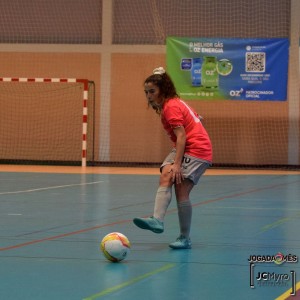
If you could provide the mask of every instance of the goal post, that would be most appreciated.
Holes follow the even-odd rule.
[[[0,119],[1,132],[0,151],[0,160],[5,161],[76,161],[80,161],[82,168],[87,165],[88,113],[89,81],[86,79],[68,78],[34,78],[12,77],[0,77],[0,102],[1,106]]]

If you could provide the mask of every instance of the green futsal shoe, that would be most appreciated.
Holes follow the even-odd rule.
[[[153,217],[148,217],[150,218],[135,218],[133,219],[133,223],[138,227],[142,229],[149,230],[155,233],[162,233],[164,230],[164,226],[163,222],[162,222],[157,219]]]
[[[173,249],[191,249],[192,244],[190,238],[188,238],[188,239],[181,235],[176,239],[176,241],[174,242],[169,244],[169,247]]]

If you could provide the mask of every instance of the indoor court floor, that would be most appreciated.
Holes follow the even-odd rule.
[[[0,299],[45,300],[120,299],[124,300],[141,299],[145,300],[254,299],[300,299],[300,265],[298,261],[300,256],[300,171],[236,171],[209,169],[192,192],[193,216],[191,237],[194,246],[189,250],[172,250],[167,245],[178,237],[178,225],[176,203],[174,195],[165,220],[165,233],[157,234],[137,228],[132,222],[133,217],[148,216],[152,214],[159,174],[157,169],[92,167],[85,168],[73,167],[11,166],[0,164],[0,276],[1,280]],[[115,231],[125,234],[131,242],[131,252],[123,262],[113,263],[106,260],[99,249],[100,242],[106,234]]]

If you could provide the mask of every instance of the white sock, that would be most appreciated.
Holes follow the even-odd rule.
[[[185,238],[189,238],[190,232],[191,223],[192,217],[192,206],[190,200],[185,200],[187,201],[182,201],[177,203],[178,211],[179,223],[180,227],[180,231],[181,235],[185,237]]]
[[[154,212],[153,216],[159,220],[163,222],[168,207],[171,201],[172,195],[172,187],[162,187],[160,186],[157,191],[156,195],[154,208]]]

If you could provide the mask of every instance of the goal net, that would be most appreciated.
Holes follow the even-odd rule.
[[[0,128],[1,132],[0,147],[0,157],[2,162],[17,163],[15,162],[32,163],[50,163],[73,164],[80,164],[84,166],[93,159],[93,149],[87,145],[92,145],[93,141],[93,125],[88,129],[88,125],[93,123],[93,91],[92,84],[86,80],[74,79],[44,78],[0,78]]]

